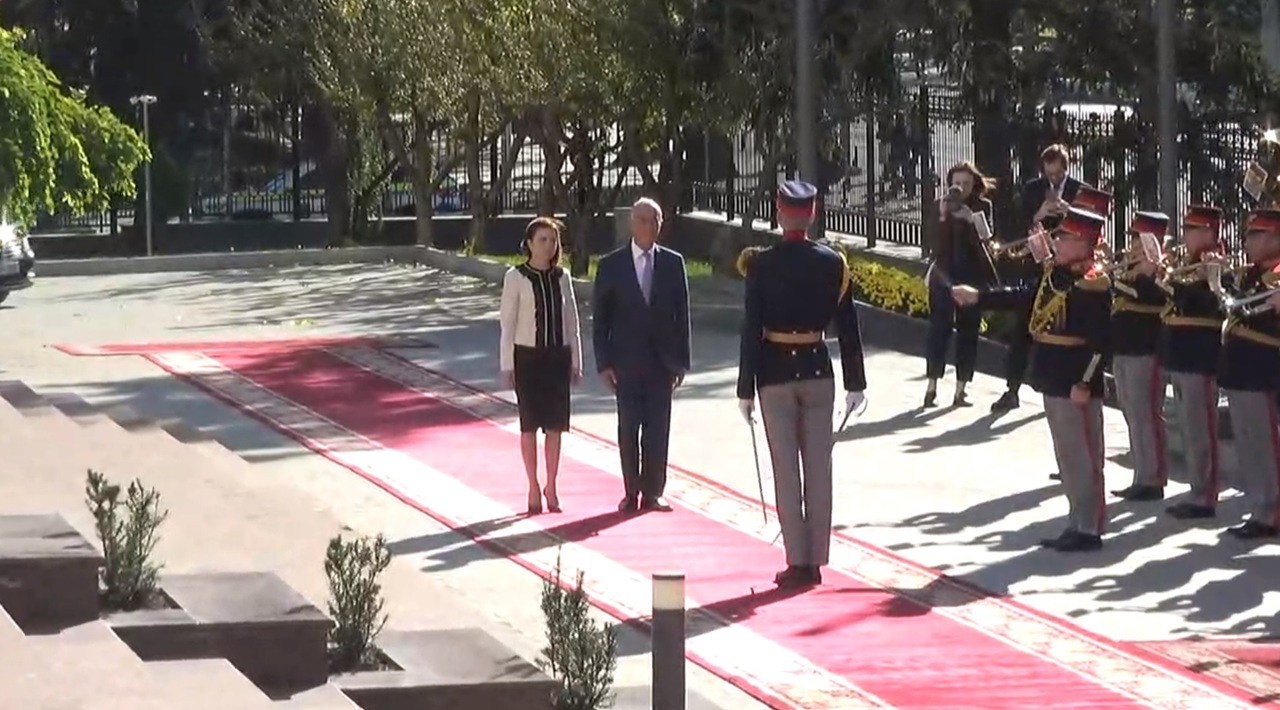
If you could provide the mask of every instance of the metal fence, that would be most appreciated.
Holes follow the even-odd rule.
[[[975,157],[975,122],[956,96],[923,85],[913,91],[899,111],[878,110],[839,124],[820,161],[820,177],[825,189],[825,217],[827,230],[900,244],[924,247],[925,228],[948,167]],[[1051,143],[1065,143],[1073,152],[1072,175],[1115,194],[1109,234],[1120,235],[1136,210],[1156,210],[1159,158],[1154,127],[1137,121],[1131,108],[1074,104],[1039,111],[1012,121],[1005,137],[1012,185],[1002,186],[1005,207],[1019,211],[1015,198],[1020,184],[1037,176],[1039,151]],[[1249,205],[1240,184],[1244,170],[1258,155],[1260,131],[1239,116],[1183,113],[1179,133],[1180,167],[1178,206],[1162,206],[1171,212],[1191,204],[1215,204],[1225,210],[1229,223],[1237,223]],[[732,220],[751,215],[774,224],[772,186],[794,176],[788,160],[770,170],[767,154],[750,133],[742,132],[731,137],[721,148],[722,165],[693,175],[692,202],[694,209],[723,213]],[[1025,230],[1025,215],[1010,215],[1004,224]],[[988,165],[979,167],[989,173],[999,172]]]
[[[922,247],[942,177],[952,164],[975,157],[975,125],[957,97],[944,89],[923,85],[911,90],[899,106],[880,106],[840,123],[828,138],[821,163],[827,229],[879,241]],[[170,165],[155,165],[157,191],[164,189],[162,215],[178,221],[319,218],[327,215],[327,200],[305,110],[284,100],[261,105],[228,105],[206,117],[188,136]],[[1018,183],[1035,176],[1039,149],[1051,142],[1067,143],[1076,155],[1071,170],[1076,177],[1114,192],[1113,236],[1138,209],[1152,209],[1158,178],[1158,154],[1153,127],[1136,122],[1130,109],[1076,105],[1041,110],[1011,122],[1005,138],[1014,185],[1004,185],[998,226],[1025,228],[1010,210]],[[684,208],[723,213],[733,220],[748,214],[774,223],[772,191],[777,182],[794,174],[791,155],[771,156],[764,146],[779,143],[779,137],[740,132],[730,136],[706,135],[686,142]],[[1180,129],[1179,205],[1209,202],[1224,208],[1231,223],[1241,218],[1247,199],[1239,185],[1242,172],[1257,156],[1259,132],[1241,117],[1183,113]],[[370,216],[414,215],[414,194],[410,178],[385,145],[374,149],[359,179],[381,178]],[[496,201],[499,212],[527,212],[538,208],[546,177],[546,159],[539,145],[521,147],[512,175]],[[111,232],[134,219],[132,202],[118,204],[113,212],[75,217],[53,214],[42,219],[37,229]],[[433,199],[435,213],[471,211],[465,169],[458,160],[443,179]],[[641,191],[639,172],[606,166],[599,184],[608,185],[622,177],[620,202],[627,203]],[[508,133],[481,158],[480,178],[490,189],[512,137]],[[427,137],[442,166],[460,149],[442,131]]]

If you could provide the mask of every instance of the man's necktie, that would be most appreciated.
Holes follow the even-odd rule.
[[[649,303],[651,299],[652,275],[652,252],[649,250],[642,252],[640,258],[639,281],[643,296],[646,302]]]

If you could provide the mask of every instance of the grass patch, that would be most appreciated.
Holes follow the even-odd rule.
[[[712,263],[708,261],[690,259],[686,258],[686,271],[689,279],[705,278],[713,275],[714,271]],[[502,255],[486,254],[481,257],[514,266],[525,262],[524,255]],[[597,270],[599,260],[602,255],[593,255],[590,260],[589,270],[586,276],[587,280],[594,280]],[[567,257],[561,262],[567,267]]]

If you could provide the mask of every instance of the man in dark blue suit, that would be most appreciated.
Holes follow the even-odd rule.
[[[1040,155],[1041,175],[1025,183],[1022,189],[1020,204],[1027,232],[1011,235],[1002,235],[1005,241],[1020,240],[1038,225],[1049,232],[1056,228],[1074,200],[1082,182],[1068,175],[1070,156],[1066,145],[1056,144],[1044,149]],[[1031,341],[1028,325],[1032,303],[1029,297],[1017,310],[1018,320],[1004,361],[1007,390],[991,407],[993,413],[1005,412],[1020,406],[1019,391],[1028,367]],[[1042,268],[1028,258],[1006,265],[1002,272],[1002,279],[1006,284],[1013,285],[1039,279]]]
[[[644,197],[634,204],[631,214],[632,242],[604,256],[599,262],[593,288],[592,314],[594,355],[599,373],[617,398],[619,442],[625,494],[617,509],[623,512],[672,510],[662,497],[665,489],[673,392],[679,387],[692,362],[688,281],[683,256],[656,243],[662,226],[662,208],[654,201]]]

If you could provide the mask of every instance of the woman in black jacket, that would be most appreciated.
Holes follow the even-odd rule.
[[[930,323],[926,345],[927,373],[928,383],[924,401],[924,407],[936,406],[937,384],[945,372],[948,346],[954,329],[956,336],[956,366],[957,386],[952,406],[969,406],[965,390],[974,373],[981,314],[977,309],[957,309],[951,295],[951,287],[962,284],[983,288],[996,280],[993,265],[981,241],[990,237],[990,229],[994,223],[992,203],[985,196],[995,183],[985,176],[971,162],[961,162],[947,172],[948,193],[939,203],[940,221],[934,259],[926,276],[929,291]],[[979,233],[984,219],[986,228]]]

